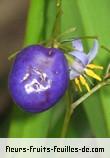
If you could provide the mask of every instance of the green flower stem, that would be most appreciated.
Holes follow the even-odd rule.
[[[97,85],[93,88],[92,88],[90,92],[87,93],[80,98],[71,105],[71,113],[73,113],[74,109],[78,106],[85,100],[95,92],[104,86],[108,85],[109,83],[110,85],[110,80],[109,79],[107,80],[102,82]]]
[[[78,36],[80,37],[76,37],[75,39],[98,39],[98,36]]]
[[[66,35],[70,33],[72,33],[76,31],[76,27],[73,27],[69,29],[62,33],[58,35],[57,36],[57,40],[58,40]],[[62,43],[62,41],[59,42]]]
[[[14,58],[18,53],[19,52],[14,52],[16,53],[12,53],[8,58],[8,60],[10,60]]]
[[[67,103],[65,116],[64,121],[64,125],[62,129],[61,136],[61,138],[64,138],[66,135],[68,128],[67,128],[69,124],[70,119],[71,117],[70,118],[71,112],[71,105],[72,101],[70,89],[72,88],[70,86],[72,85],[70,85],[67,91],[66,90],[66,95],[65,96],[67,99]]]
[[[69,92],[70,94],[69,89],[66,93],[66,96],[68,100],[68,103],[65,116],[64,121],[63,128],[62,129],[61,136],[59,137],[64,138],[65,137],[67,132],[70,120],[71,116],[71,98]]]
[[[61,4],[62,0],[56,0],[56,17],[55,22],[53,27],[52,36],[52,40],[51,38],[52,42],[52,43],[53,48],[56,44],[56,40],[59,33],[60,35],[61,29],[61,10],[62,12],[61,8]]]
[[[67,40],[62,40],[61,43],[63,43],[72,42],[73,40],[80,39],[98,39],[98,37],[96,36],[77,36],[79,37],[74,37],[66,39]]]
[[[69,124],[71,117],[75,109],[84,101],[90,96],[98,90],[103,87],[107,85],[110,85],[110,79],[106,79],[108,80],[105,80],[100,83],[93,88],[92,87],[91,92],[88,92],[84,95],[78,99],[78,100],[71,104],[70,109],[67,110],[65,116],[64,122],[61,135],[61,138],[64,138],[66,136]]]
[[[101,48],[105,50],[110,53],[110,49],[103,45],[101,45]]]
[[[61,134],[61,138],[65,138],[66,136],[66,135],[68,128],[71,117],[71,108],[67,108],[64,120],[64,122]]]

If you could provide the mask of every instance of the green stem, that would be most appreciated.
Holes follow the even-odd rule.
[[[59,33],[60,35],[61,29],[61,1],[63,0],[56,0],[56,17],[55,22],[53,27],[52,38],[52,45],[53,47],[56,43],[56,39],[58,35]]]
[[[80,37],[75,37],[69,38],[65,40],[62,40],[60,43],[72,42],[73,40],[80,39],[98,39],[98,37],[96,36],[78,36]]]
[[[110,49],[103,45],[101,45],[101,48],[105,50],[110,53]]]
[[[8,60],[10,60],[14,58],[19,52],[16,52],[12,54],[8,57]]]
[[[68,89],[66,93],[66,97],[68,101],[66,109],[66,112],[64,120],[64,124],[62,129],[61,136],[59,137],[64,138],[65,137],[67,132],[69,123],[71,116],[71,97],[69,89]]]
[[[80,36],[75,38],[73,39],[98,39],[98,36]]]
[[[92,88],[90,92],[87,93],[80,98],[71,105],[71,113],[73,113],[74,109],[78,107],[76,106],[78,106],[85,100],[95,92],[104,86],[110,84],[110,80],[105,80],[107,81],[104,81],[100,83],[93,88]]]
[[[68,109],[67,108],[64,120],[64,122],[61,134],[61,138],[65,138],[68,128],[71,116],[71,109],[72,108]]]
[[[91,92],[87,92],[84,96],[81,97],[76,101],[72,104],[71,103],[70,109],[67,109],[64,120],[64,122],[62,130],[61,137],[65,137],[67,133],[68,128],[70,120],[71,117],[75,109],[85,100],[94,93],[98,90],[104,86],[109,85],[110,83],[110,79],[108,79],[100,83],[93,88],[92,87]]]

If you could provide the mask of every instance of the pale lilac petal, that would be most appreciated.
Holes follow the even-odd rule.
[[[98,52],[99,46],[98,40],[95,40],[94,42],[94,46],[93,47],[89,52],[87,56],[88,56],[88,63],[90,63],[96,56]]]
[[[85,53],[78,51],[74,51],[69,53],[70,54],[76,58],[76,59],[80,60],[83,65],[86,65],[88,62],[88,55]]]
[[[70,76],[70,80],[72,80],[77,77],[80,76],[80,73],[76,72],[75,70],[71,69],[69,74]]]
[[[78,40],[73,40],[72,43],[73,48],[79,51],[83,52],[83,47],[82,43],[80,39],[76,39]]]
[[[76,60],[75,60],[71,66],[72,69],[79,73],[81,73],[85,70],[83,69],[87,66],[85,66],[80,62],[82,61]]]

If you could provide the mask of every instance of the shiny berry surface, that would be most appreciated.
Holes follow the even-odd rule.
[[[53,106],[64,94],[68,86],[69,79],[68,68],[67,62],[64,55],[59,49],[53,48],[46,48],[42,46],[38,45],[34,45],[25,48],[17,55],[12,67],[11,71],[9,75],[8,85],[10,93],[15,103],[23,109],[28,112],[40,112],[45,110]]]

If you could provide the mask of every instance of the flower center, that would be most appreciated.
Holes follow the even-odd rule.
[[[101,77],[96,74],[92,69],[98,69],[102,70],[103,68],[104,67],[92,64],[88,64],[87,66],[86,64],[86,68],[82,71],[84,72],[79,76],[75,78],[75,83],[79,90],[82,92],[82,89],[81,84],[86,87],[87,91],[90,92],[90,89],[89,84],[88,84],[86,79],[88,79],[87,75],[88,76],[91,77],[99,81],[103,80],[101,78]]]

